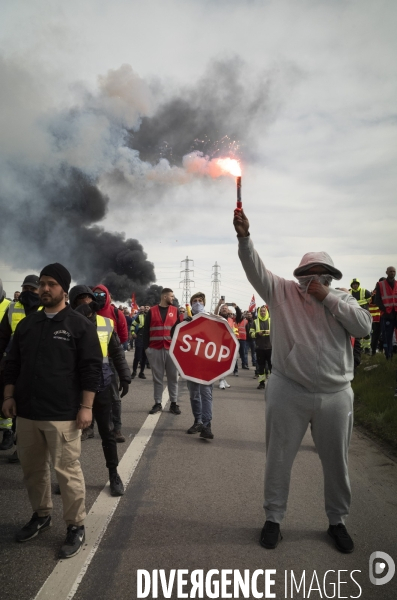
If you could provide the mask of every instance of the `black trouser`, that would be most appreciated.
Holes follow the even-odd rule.
[[[138,367],[138,364],[140,364],[140,372],[143,373],[146,365],[146,359],[147,361],[145,350],[143,344],[143,337],[141,336],[136,338],[135,351],[133,364],[132,371],[135,373]]]
[[[113,396],[111,386],[110,384],[103,392],[98,392],[95,396],[93,407],[93,417],[95,418],[98,428],[99,434],[102,440],[102,446],[106,462],[107,469],[117,468],[118,462],[117,444],[111,428],[112,402]]]
[[[381,316],[381,327],[383,346],[386,359],[392,358],[393,352],[393,337],[394,329],[397,323],[394,318],[394,315],[389,315],[387,313]]]
[[[380,322],[373,322],[372,326],[372,330],[371,345],[372,354],[375,354],[377,349],[378,349],[378,345],[381,331],[381,326]]]
[[[111,421],[113,425],[115,431],[120,431],[122,426],[121,419],[121,401],[119,393],[119,378],[113,363],[111,359],[109,359],[109,363],[112,370],[112,380],[111,378],[110,388],[112,396],[112,404]]]
[[[271,355],[272,349],[256,349],[257,364],[257,368],[259,375],[259,381],[264,380],[260,378],[266,373],[266,376],[270,372],[271,374],[272,368],[271,359]]]

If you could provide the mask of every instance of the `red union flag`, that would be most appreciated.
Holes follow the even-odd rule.
[[[194,382],[204,384],[211,384],[215,381],[229,374],[233,371],[238,352],[239,344],[228,322],[219,316],[204,314],[195,315],[190,322],[186,321],[177,327],[170,348],[170,355],[182,377]]]
[[[139,308],[136,302],[136,294],[134,293],[132,293],[131,302],[131,309],[134,310],[139,310]]]
[[[248,312],[254,312],[256,308],[256,305],[255,296],[253,295],[249,305]]]

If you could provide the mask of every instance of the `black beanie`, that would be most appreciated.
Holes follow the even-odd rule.
[[[40,279],[43,275],[51,277],[56,280],[65,292],[68,293],[69,288],[71,281],[71,276],[69,272],[62,264],[58,263],[52,263],[43,268],[40,274]]]

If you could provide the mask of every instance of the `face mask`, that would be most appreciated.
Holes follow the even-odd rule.
[[[201,313],[205,311],[205,305],[199,302],[193,302],[192,307],[192,313],[195,314]]]
[[[332,281],[332,276],[327,274],[318,275],[314,273],[313,275],[301,276],[297,278],[299,282],[299,286],[302,291],[307,292],[307,289],[312,281],[317,281],[324,285],[328,282],[330,284]]]
[[[31,291],[23,291],[20,295],[18,301],[22,303],[24,307],[29,308],[31,308],[40,304],[40,300],[39,295]]]
[[[77,312],[88,318],[91,316],[93,311],[92,312],[91,304],[87,304],[85,303],[76,307],[75,310]]]
[[[94,292],[95,300],[99,307],[99,311],[100,310],[103,308],[104,308],[106,301],[106,293],[104,292]]]

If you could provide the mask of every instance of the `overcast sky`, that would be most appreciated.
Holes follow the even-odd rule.
[[[236,67],[247,97],[263,104],[243,128],[240,123],[244,207],[251,224],[251,238],[269,270],[289,278],[304,252],[326,250],[344,275],[341,286],[348,286],[352,277],[360,278],[364,287],[371,289],[389,265],[397,264],[396,221],[397,160],[396,111],[397,6],[395,1],[295,0],[260,1],[216,0],[74,1],[16,0],[1,4],[0,45],[2,71],[7,73],[11,91],[0,91],[3,165],[14,156],[23,156],[25,163],[45,166],[51,159],[41,126],[50,115],[68,110],[94,97],[96,113],[116,114],[108,102],[113,73],[126,74],[121,93],[135,112],[122,105],[116,119],[129,120],[129,125],[138,130],[141,116],[151,116],[165,99],[194,90],[216,60]],[[138,239],[155,267],[158,284],[173,288],[179,298],[180,262],[187,256],[195,261],[192,292],[200,290],[211,296],[211,269],[216,260],[222,269],[221,293],[246,309],[253,292],[240,265],[232,219],[236,193],[234,178],[182,177],[161,179],[155,192],[138,191],[108,183],[109,164],[119,167],[122,159],[91,153],[98,127],[97,121],[91,130],[85,128],[84,139],[76,142],[73,164],[95,172],[110,200],[103,227]],[[19,259],[19,270],[7,268],[7,248],[2,247],[0,275],[9,296],[16,287],[18,279],[32,270],[27,251],[25,264]],[[230,98],[221,118],[227,122],[229,103],[231,132],[240,111],[247,111],[247,103],[239,97],[237,107]]]

